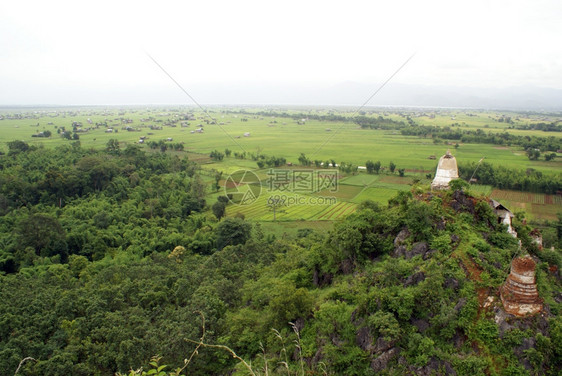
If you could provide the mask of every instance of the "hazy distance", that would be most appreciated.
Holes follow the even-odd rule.
[[[317,1],[272,3],[260,1],[214,1],[174,2],[102,1],[86,5],[69,1],[51,1],[5,2],[0,5],[0,46],[0,105],[67,104],[75,105],[118,104],[193,104],[147,56],[147,51],[199,102],[207,104],[276,104],[361,105],[412,53],[417,54],[369,104],[373,105],[467,107],[519,109],[562,109],[562,50],[558,45],[561,36],[562,5],[557,1],[422,1],[391,2],[348,1],[344,2]]]

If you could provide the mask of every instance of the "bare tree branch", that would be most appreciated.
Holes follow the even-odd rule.
[[[19,364],[14,374],[14,376],[17,375],[20,369],[25,362],[31,360],[37,362],[37,360],[31,357],[27,357],[23,359],[22,359]]]

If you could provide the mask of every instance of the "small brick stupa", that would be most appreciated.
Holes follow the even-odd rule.
[[[506,312],[518,316],[523,316],[536,314],[542,310],[543,302],[538,293],[535,282],[535,263],[529,255],[516,258],[512,261],[510,273],[506,281],[502,286],[500,290],[501,299]]]

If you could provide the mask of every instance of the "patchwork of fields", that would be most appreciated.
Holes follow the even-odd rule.
[[[368,200],[384,205],[400,191],[410,190],[413,179],[409,177],[400,177],[396,175],[372,175],[364,173],[359,173],[341,179],[337,191],[333,192],[327,189],[301,196],[301,201],[288,206],[282,206],[276,209],[276,221],[331,221],[340,219],[354,212],[361,202]],[[473,194],[485,195],[500,202],[515,212],[520,211],[525,211],[528,218],[540,220],[556,220],[558,212],[562,212],[562,196],[496,189],[485,185],[471,185],[470,189]],[[264,186],[262,194],[258,200],[248,205],[228,205],[227,210],[227,216],[242,215],[246,218],[258,221],[273,221],[273,209],[268,204],[267,199],[280,192],[268,192]],[[310,204],[309,199],[329,198],[334,200]],[[261,169],[254,172],[263,179],[267,173]],[[417,177],[422,183],[429,184],[429,179]],[[228,170],[235,170],[237,166],[228,166]],[[216,168],[219,164],[211,164]],[[292,194],[286,194],[290,198]]]
[[[339,162],[344,161],[363,166],[366,160],[380,161],[383,167],[387,167],[391,161],[408,172],[419,171],[434,171],[437,162],[428,156],[441,155],[451,146],[441,143],[434,143],[434,139],[400,135],[398,130],[361,129],[357,124],[314,120],[299,122],[290,118],[254,115],[247,113],[237,114],[226,110],[210,109],[209,114],[218,124],[209,124],[209,116],[192,108],[184,107],[172,109],[62,109],[55,109],[17,114],[18,118],[3,118],[0,122],[0,151],[7,151],[6,142],[22,139],[32,145],[42,145],[49,148],[71,143],[75,140],[66,140],[59,134],[62,127],[68,131],[79,130],[77,134],[82,147],[104,148],[109,140],[117,139],[123,147],[128,144],[139,144],[140,137],[144,138],[142,147],[148,149],[147,143],[171,139],[170,143],[182,143],[185,151],[207,154],[214,150],[253,153],[286,158],[287,162],[295,163],[302,152],[312,160],[324,161],[333,159]],[[488,126],[486,131],[496,132],[505,131],[508,125],[497,121],[502,114],[475,112],[469,115],[462,111],[433,111],[433,117],[424,112],[397,110],[369,110],[372,116],[384,116],[403,123],[409,115],[419,124],[447,126],[457,123],[463,128],[476,128]],[[477,162],[484,155],[489,163],[516,168],[532,168],[543,171],[562,170],[562,161],[529,161],[522,149],[515,147],[499,147],[489,144],[462,144],[453,152],[458,159],[467,162]],[[540,117],[513,116],[520,125],[542,121]],[[326,115],[334,111],[315,109],[301,110],[307,116]],[[531,131],[518,131],[519,134],[549,136],[549,132]],[[31,137],[45,131],[52,132],[50,137]],[[335,112],[344,116],[353,114],[350,110],[343,109]],[[7,110],[0,115],[12,116]],[[182,120],[189,114],[189,120]]]
[[[155,142],[182,145],[184,151],[171,151],[181,158],[185,157],[202,164],[204,183],[213,184],[215,171],[224,172],[220,184],[224,186],[226,177],[238,170],[252,170],[262,182],[267,178],[268,169],[260,169],[250,155],[276,156],[294,164],[302,152],[312,161],[328,162],[332,160],[363,166],[367,160],[380,161],[384,172],[392,161],[398,169],[405,169],[406,177],[385,173],[378,175],[361,173],[340,179],[337,191],[324,190],[303,195],[307,202],[276,209],[276,221],[332,221],[353,213],[362,201],[371,200],[384,205],[400,191],[408,190],[415,179],[424,184],[429,182],[425,175],[435,170],[437,161],[428,157],[442,155],[449,146],[431,139],[401,135],[397,130],[361,129],[358,124],[315,120],[315,116],[336,113],[347,117],[353,115],[349,109],[329,110],[320,109],[278,110],[286,114],[303,114],[303,122],[287,117],[258,115],[258,109],[242,112],[213,108],[206,114],[188,107],[166,109],[142,108],[118,109],[114,108],[64,109],[46,109],[38,111],[6,110],[0,112],[0,151],[6,152],[8,141],[22,140],[32,145],[48,148],[71,144],[77,140],[63,139],[61,129],[72,130],[83,147],[104,149],[109,140],[116,139],[122,148],[135,144],[147,151],[159,152],[160,148],[150,149],[148,143]],[[370,109],[367,116],[381,116],[403,123],[409,116],[416,124],[478,129],[483,129],[487,132],[508,132],[522,135],[559,137],[559,133],[510,129],[510,127],[560,119],[528,114],[508,114],[480,111],[447,110],[411,111],[402,110]],[[531,168],[546,173],[561,173],[562,159],[558,156],[554,161],[529,160],[521,148],[484,144],[462,144],[453,152],[459,161],[474,162],[485,156],[488,163],[519,169]],[[524,210],[534,219],[556,219],[556,213],[562,211],[561,196],[546,195],[500,190],[485,186],[472,186],[472,192],[489,195],[516,211]],[[227,206],[227,215],[243,215],[249,219],[268,222],[273,220],[273,210],[267,204],[266,196],[262,195],[252,205]],[[245,157],[226,157],[220,161],[214,161],[208,155],[212,151],[224,152],[228,149]],[[331,197],[335,201],[319,204],[313,199]],[[51,132],[51,137],[35,137],[46,131]],[[509,115],[513,122],[509,125],[501,119]],[[219,193],[211,193],[208,202],[212,203]],[[298,168],[293,166],[283,166],[287,169]]]
[[[518,211],[525,211],[531,218],[536,219],[557,220],[557,213],[562,212],[562,196],[558,195],[551,195],[536,193],[523,192],[506,190],[495,189],[491,192],[490,197],[498,201],[515,212]]]

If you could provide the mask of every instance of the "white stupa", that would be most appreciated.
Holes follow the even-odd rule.
[[[432,181],[431,188],[434,189],[448,189],[450,181],[459,178],[457,163],[455,158],[448,149],[446,153],[440,158],[433,182]]]

